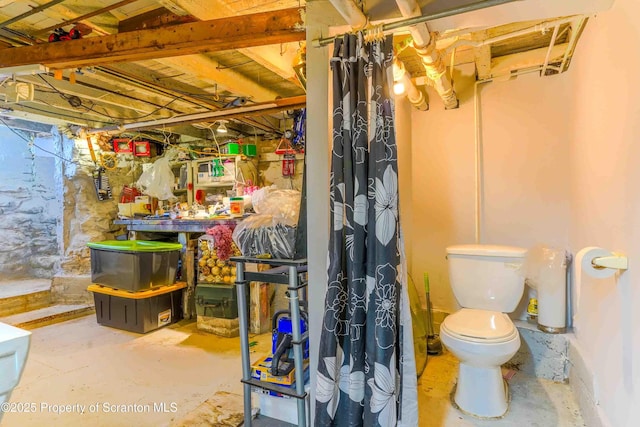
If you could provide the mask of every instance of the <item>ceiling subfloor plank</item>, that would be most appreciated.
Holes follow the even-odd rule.
[[[280,7],[281,6],[272,2],[266,3],[262,0],[255,1],[249,6],[246,3],[244,8],[239,9],[240,5],[235,2],[233,7],[227,2],[219,0],[208,0],[205,2],[198,0],[163,0],[164,4],[170,3],[172,5],[190,15],[202,20],[243,15],[247,10],[247,6],[252,10],[257,12]],[[237,49],[244,55],[285,79],[300,85],[295,76],[292,65],[297,53],[297,45],[289,44],[284,44],[281,46],[262,46]],[[283,2],[286,4],[292,3],[290,2]]]
[[[104,14],[112,10],[125,6],[130,3],[134,2],[139,0],[124,0],[106,7],[101,8],[89,13],[79,16],[75,18],[69,19],[58,24],[53,26],[38,30],[34,35],[40,35],[48,33],[58,28],[64,27],[68,25],[75,24],[88,20],[90,18]]]

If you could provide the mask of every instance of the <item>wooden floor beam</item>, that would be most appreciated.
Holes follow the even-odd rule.
[[[171,57],[207,52],[230,50],[247,47],[299,41],[306,39],[303,18],[303,8],[291,8],[277,11],[182,24],[169,27],[135,31],[119,34],[14,48],[0,49],[0,69],[19,65],[42,64],[52,69],[60,69],[99,65],[112,63]]]

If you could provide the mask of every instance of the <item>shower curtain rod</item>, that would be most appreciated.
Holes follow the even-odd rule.
[[[458,7],[450,9],[440,12],[428,15],[423,15],[400,20],[382,25],[382,31],[384,32],[401,28],[409,27],[416,24],[431,20],[439,19],[490,7],[523,0],[484,0],[481,1]],[[331,43],[337,38],[341,37],[343,34],[325,38],[320,38],[312,40],[312,46],[317,47],[325,46]]]

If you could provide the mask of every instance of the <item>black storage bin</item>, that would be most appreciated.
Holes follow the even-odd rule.
[[[114,241],[91,242],[87,244],[91,249],[91,279],[93,283],[134,292],[146,289],[173,284],[175,280],[180,252],[182,248],[181,244],[150,241],[138,241],[134,240],[124,241]]]
[[[176,322],[182,318],[182,289],[186,287],[186,283],[179,282],[172,285],[151,290],[136,292],[128,292],[98,285],[92,285],[87,288],[94,294],[95,307],[97,322],[102,325],[139,333],[145,333]]]

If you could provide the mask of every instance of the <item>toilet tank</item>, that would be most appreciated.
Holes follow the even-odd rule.
[[[456,245],[447,247],[447,255],[451,287],[458,302],[462,307],[497,311],[507,313],[513,312],[517,306],[523,294],[524,288],[524,277],[519,274],[527,250],[523,248],[510,246],[470,244],[472,245]]]

